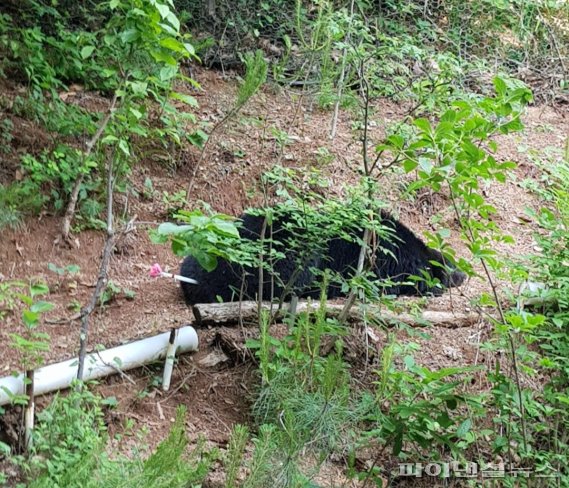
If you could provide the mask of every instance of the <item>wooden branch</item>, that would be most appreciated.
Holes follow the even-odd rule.
[[[366,321],[378,321],[391,326],[401,322],[414,327],[420,327],[430,325],[447,328],[456,328],[472,326],[480,320],[480,316],[476,314],[454,313],[450,312],[426,310],[417,315],[406,313],[396,314],[383,310],[376,306],[368,306],[365,310]],[[238,324],[239,319],[241,313],[244,322],[257,323],[258,317],[258,303],[254,301],[235,302],[206,304],[198,304],[193,306],[193,312],[197,326]],[[364,309],[357,307],[352,307],[347,317],[348,322],[355,323],[363,321],[364,315]],[[319,306],[319,302],[309,302],[301,301],[296,306],[296,313],[301,313],[310,310],[316,311]],[[345,306],[341,304],[326,304],[327,316],[337,318]],[[282,319],[289,309],[289,304],[284,304],[283,310],[275,314],[275,318]],[[262,309],[269,310],[271,306],[270,302],[262,302]]]
[[[368,140],[369,106],[370,102],[369,91],[369,87],[365,73],[363,59],[360,63],[359,73],[361,82],[361,91],[364,98],[364,124],[362,140],[362,157],[364,173],[366,178],[371,177],[368,155]],[[356,273],[356,277],[360,277],[363,272],[365,264],[372,266],[370,259],[366,260],[366,252],[374,233],[366,228],[364,232],[363,241],[360,250]],[[357,288],[352,288],[338,317],[338,321],[343,324],[348,320],[352,308],[356,300]],[[368,196],[372,202],[374,196],[371,189],[368,187]],[[370,211],[369,204],[366,204],[366,209]]]
[[[351,36],[352,30],[349,28],[345,42],[345,46],[342,53],[342,65],[339,81],[338,79],[337,98],[334,108],[331,131],[329,136],[330,140],[334,140],[336,134],[339,111],[345,79],[348,47],[351,41]],[[354,6],[355,0],[352,0],[350,8],[350,19],[352,19],[354,15]]]
[[[360,248],[357,267],[356,272],[356,276],[361,276],[364,268],[366,253],[368,247],[372,236],[372,233],[367,227],[364,232],[363,240],[362,245]],[[352,289],[349,294],[338,317],[339,322],[342,323],[346,322],[350,316],[350,312],[354,304],[356,299],[357,289]]]
[[[215,133],[231,118],[237,114],[250,99],[257,93],[255,91],[251,96],[240,103],[237,101],[235,106],[219,121],[214,126],[210,132],[201,149],[199,158],[190,177],[189,185],[186,194],[186,202],[190,202],[193,189],[198,173],[205,158],[206,151],[212,140]],[[260,89],[260,85],[257,90]]]
[[[83,377],[85,360],[87,352],[89,325],[89,318],[96,306],[100,296],[107,282],[109,264],[116,237],[113,228],[113,159],[114,155],[111,155],[108,163],[107,186],[107,227],[106,238],[99,268],[99,273],[95,289],[88,304],[81,310],[80,344],[79,351],[77,380],[82,381]]]
[[[57,243],[61,241],[70,243],[70,238],[69,238],[71,223],[75,214],[76,207],[79,194],[83,180],[85,175],[82,171],[77,177],[74,184],[66,210],[63,220],[61,233],[56,242]],[[116,91],[105,116],[101,121],[95,133],[91,139],[85,143],[85,149],[82,160],[82,165],[88,159],[93,149],[101,137],[115,110],[118,95]]]

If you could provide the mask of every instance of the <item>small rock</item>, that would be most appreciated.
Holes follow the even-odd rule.
[[[380,338],[378,336],[374,331],[374,330],[369,327],[366,327],[366,332],[369,338],[373,343],[377,344],[380,342]]]
[[[229,358],[223,351],[219,350],[214,350],[205,357],[197,362],[203,367],[213,367],[221,363],[228,362]]]
[[[444,354],[449,358],[453,360],[457,360],[462,358],[462,352],[453,347],[449,346],[444,346],[443,351]]]

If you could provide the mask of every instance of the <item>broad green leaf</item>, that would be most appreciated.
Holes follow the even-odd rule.
[[[224,235],[232,237],[236,237],[239,238],[239,233],[234,223],[232,222],[219,222],[219,221],[214,224],[217,231]]]
[[[484,157],[484,152],[477,147],[470,139],[463,140],[462,147],[463,151],[466,153],[471,161],[478,161]]]
[[[164,19],[166,19],[170,13],[170,8],[166,5],[164,5],[158,2],[156,2],[155,5],[156,8],[160,14],[160,16]]]
[[[33,298],[40,295],[44,295],[49,293],[49,287],[46,285],[42,283],[38,283],[33,285],[30,287],[30,294],[32,298]]]
[[[16,292],[16,297],[25,304],[25,305],[30,306],[33,304],[33,299],[32,297],[25,294],[17,293]]]
[[[187,139],[194,145],[200,148],[202,148],[208,138],[208,136],[205,132],[200,129],[190,134],[187,134]]]
[[[180,27],[180,23],[178,19],[174,13],[170,12],[167,16],[167,19],[168,21],[172,26],[175,30],[177,32],[179,32]]]
[[[455,110],[449,109],[441,116],[440,122],[442,122],[454,124],[457,118],[457,114]]]
[[[172,238],[171,243],[172,251],[173,251],[175,255],[183,257],[187,256],[190,252],[187,242],[181,239],[176,238]]]
[[[218,261],[216,257],[207,253],[203,252],[195,252],[194,256],[198,262],[206,271],[210,272],[214,270],[217,266]]]
[[[197,100],[193,96],[178,92],[173,91],[169,93],[170,98],[174,99],[179,100],[193,107],[197,108],[198,106]]]
[[[507,161],[498,165],[498,168],[502,170],[512,170],[517,168],[517,163],[516,163],[512,161]]]
[[[53,309],[54,308],[54,304],[49,302],[43,301],[39,301],[35,303],[30,307],[30,311],[34,313],[44,313],[49,311]]]
[[[129,83],[130,88],[134,94],[139,95],[145,95],[147,92],[148,88],[148,84],[145,82],[138,81],[134,81]]]
[[[118,146],[121,150],[126,156],[130,156],[130,152],[129,148],[128,143],[126,140],[122,139],[120,139],[118,143]]]
[[[462,423],[458,428],[456,432],[456,436],[462,438],[466,436],[466,435],[470,430],[472,425],[472,421],[469,419],[465,419]]]
[[[34,327],[38,322],[39,318],[39,314],[31,311],[32,310],[24,310],[22,314],[22,319],[24,323],[27,327]]]
[[[82,58],[85,59],[89,57],[93,52],[95,50],[95,46],[93,46],[89,45],[82,48],[80,53]]]
[[[133,28],[123,31],[120,35],[120,37],[123,43],[132,43],[140,38],[140,32],[137,30]]]
[[[500,132],[504,134],[508,134],[506,133],[521,131],[524,127],[522,123],[519,118],[515,118],[509,122],[501,125],[499,127]]]
[[[413,356],[408,355],[404,357],[404,362],[407,368],[412,370],[415,365],[415,361],[413,357]]]
[[[167,33],[175,37],[179,35],[179,34],[178,30],[174,29],[170,24],[164,23],[158,23],[159,27],[160,27]]]
[[[430,133],[431,131],[431,127],[430,123],[427,119],[423,118],[419,118],[414,121],[414,125],[416,126],[424,132],[426,133]]]
[[[101,75],[106,78],[109,78],[114,76],[117,74],[117,70],[115,69],[105,68],[101,70]]]
[[[178,235],[193,230],[195,226],[189,225],[178,225],[169,222],[161,223],[158,229],[158,234],[163,235]]]
[[[172,37],[168,37],[160,40],[160,45],[175,52],[184,54],[188,53],[185,47],[181,42],[176,39]]]
[[[399,415],[403,418],[409,418],[417,413],[417,408],[416,408],[412,406],[404,406],[406,405],[399,407]]]
[[[153,58],[157,61],[173,66],[177,66],[177,62],[175,58],[166,52],[158,50],[151,50],[150,53]]]
[[[498,77],[495,77],[493,81],[494,86],[497,94],[502,97],[506,94],[507,90],[507,86],[504,80]]]
[[[515,90],[511,93],[511,98],[514,100],[518,101],[524,105],[533,101],[533,95],[530,89],[526,87],[522,88],[519,88]]]
[[[184,46],[189,55],[194,56],[196,55],[194,46],[192,44],[185,42],[187,43],[183,43]]]
[[[247,339],[245,343],[245,347],[249,349],[259,349],[261,346],[261,341],[257,339]]]
[[[161,81],[167,81],[177,76],[177,71],[178,71],[176,67],[168,66],[164,66],[166,67],[161,68],[159,73],[159,77]]]
[[[190,217],[189,221],[194,227],[198,228],[202,228],[206,226],[210,221],[210,217],[199,214],[192,214]]]
[[[422,170],[429,176],[432,171],[433,167],[433,163],[431,159],[423,157],[419,157],[419,165]]]
[[[569,396],[568,396],[561,394],[556,396],[557,400],[565,404],[569,405]]]
[[[418,167],[418,162],[413,160],[408,159],[403,162],[403,166],[404,170],[408,173],[414,170]]]
[[[101,400],[101,404],[107,406],[114,407],[118,406],[118,401],[116,397],[114,396],[109,396],[111,397],[107,397]]]
[[[455,127],[453,122],[449,122],[441,121],[437,126],[435,132],[435,137],[438,141],[448,136],[449,136],[453,135]]]

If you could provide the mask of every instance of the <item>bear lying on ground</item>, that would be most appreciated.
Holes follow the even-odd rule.
[[[379,280],[389,280],[382,293],[400,295],[410,295],[441,294],[443,288],[462,285],[466,275],[450,266],[436,266],[431,262],[444,263],[442,255],[437,251],[429,248],[410,230],[388,214],[382,212],[382,225],[389,229],[393,237],[389,239],[378,237],[373,271]],[[321,253],[311,252],[310,256],[302,256],[302,250],[290,251],[288,243],[292,236],[302,237],[302,230],[297,228],[294,232],[286,224],[290,219],[285,216],[274,220],[271,229],[264,232],[265,239],[271,236],[274,249],[281,252],[285,257],[273,263],[273,272],[263,271],[263,299],[279,298],[286,288],[287,296],[292,291],[301,298],[317,298],[321,293],[314,271],[328,269],[346,279],[353,277],[357,267],[361,246],[356,239],[349,241],[339,236],[333,237],[326,243],[322,243]],[[259,290],[259,268],[249,268],[220,259],[216,268],[210,272],[205,271],[191,255],[183,261],[179,274],[197,281],[197,285],[181,282],[184,297],[187,304],[225,302],[257,298]],[[240,234],[242,239],[256,241],[260,239],[265,218],[245,213],[241,218]],[[423,279],[409,284],[409,276],[422,276],[425,272],[439,281],[439,287],[430,286]],[[339,285],[330,284],[327,294],[329,299],[346,295]],[[363,236],[363,229],[350,234]]]

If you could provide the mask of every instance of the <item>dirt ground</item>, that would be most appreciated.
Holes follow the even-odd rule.
[[[197,174],[191,202],[205,201],[218,211],[237,216],[257,199],[250,196],[262,172],[278,163],[297,168],[316,166],[333,180],[332,192],[341,193],[341,188],[355,181],[361,150],[352,129],[353,114],[341,111],[336,138],[332,142],[328,136],[333,114],[319,110],[298,93],[267,87],[232,121],[215,134]],[[167,219],[167,209],[162,199],[163,192],[173,194],[187,189],[199,155],[196,149],[183,149],[171,154],[142,152],[129,181],[139,195],[117,196],[116,212],[136,217],[135,231],[119,245],[110,263],[110,280],[122,289],[134,292],[133,298],[122,292],[107,306],[97,309],[91,319],[89,345],[110,347],[192,323],[192,314],[183,302],[178,287],[170,280],[150,278],[149,267],[157,261],[168,271],[178,270],[179,260],[168,247],[151,243],[147,231]],[[201,435],[212,443],[224,447],[233,424],[248,422],[249,405],[258,381],[253,362],[219,356],[218,329],[199,330],[200,352],[180,358],[175,369],[171,390],[165,393],[153,386],[153,379],[161,374],[161,367],[150,367],[104,380],[98,388],[103,395],[116,397],[118,405],[107,414],[111,433],[121,431],[127,419],[134,420],[135,428],[147,427],[151,445],[160,441],[171,426],[178,403],[188,406],[188,431],[193,439]],[[0,279],[42,279],[52,290],[47,299],[56,305],[40,328],[51,336],[51,348],[45,359],[47,364],[76,356],[79,345],[79,324],[70,305],[86,303],[94,290],[103,243],[102,233],[87,230],[75,235],[75,249],[54,244],[62,216],[46,214],[28,220],[20,231],[5,229],[0,233]],[[539,209],[539,200],[525,189],[524,180],[538,181],[541,174],[532,160],[550,148],[562,148],[569,133],[569,116],[551,107],[530,107],[523,120],[526,126],[524,133],[498,137],[499,160],[513,160],[519,164],[514,177],[502,185],[494,184],[484,190],[487,197],[498,210],[497,225],[515,237],[516,244],[499,248],[507,256],[521,257],[535,247],[532,235],[535,225],[525,214],[525,208]],[[407,332],[397,334],[423,345],[415,360],[431,368],[478,364],[487,360],[478,345],[490,334],[489,325],[482,321],[474,327],[450,329],[427,328],[421,337],[408,338]],[[418,234],[444,226],[454,231],[450,241],[460,255],[469,258],[442,195],[425,195],[412,201],[398,199],[398,190],[404,176],[385,175],[385,196],[395,214]],[[191,92],[199,100],[198,118],[214,124],[223,118],[234,97],[236,81],[215,71],[198,70],[192,74],[203,87],[203,92]],[[17,160],[23,151],[38,152],[50,143],[50,137],[27,121],[14,118],[15,129],[12,154],[0,157],[0,183],[17,178]],[[487,287],[484,281],[472,279],[459,290],[429,300],[428,309],[470,311],[469,301]],[[20,358],[10,346],[10,333],[19,331],[14,319],[8,317],[0,326],[0,375],[7,375],[20,368]],[[387,126],[399,120],[406,108],[387,101],[376,102],[370,124],[371,140],[378,140]],[[80,87],[67,93],[67,103],[80,103],[94,110],[106,104],[98,95],[81,92]],[[355,329],[350,339],[351,363],[357,365],[365,334]],[[47,269],[48,263],[63,267],[73,263],[81,268],[77,275],[60,277]],[[255,330],[226,329],[220,331],[240,344]],[[321,476],[335,479],[328,486],[351,485],[339,481],[339,467],[332,465]],[[151,180],[155,198],[143,198],[147,179]],[[125,448],[136,437],[122,439]],[[39,408],[50,400],[47,396],[40,400]],[[282,143],[282,132],[289,134],[286,143]],[[6,96],[18,93],[13,86]]]

